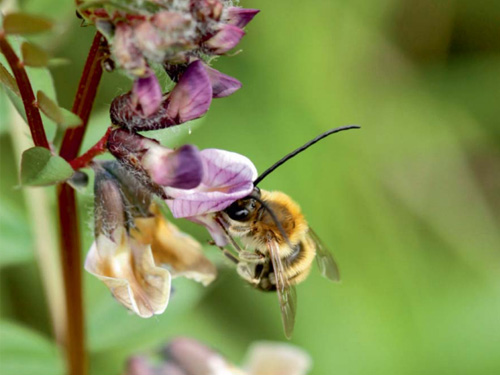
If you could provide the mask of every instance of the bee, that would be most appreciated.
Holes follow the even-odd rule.
[[[259,189],[257,185],[268,175],[281,165],[325,137],[340,131],[359,128],[358,126],[347,126],[330,130],[318,136],[285,156],[259,176],[253,183],[254,188],[251,194],[234,202],[224,210],[215,214],[215,221],[222,228],[229,242],[236,251],[236,255],[226,249],[222,249],[225,255],[235,263],[239,276],[257,289],[263,291],[277,291],[284,331],[287,338],[291,338],[294,326],[297,300],[295,286],[305,280],[310,272],[315,258],[322,275],[333,282],[340,281],[339,269],[335,260],[316,234],[309,226],[298,204],[284,193],[276,191],[271,192]],[[243,247],[239,245],[235,238],[239,239]]]

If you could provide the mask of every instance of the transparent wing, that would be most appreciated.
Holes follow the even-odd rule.
[[[279,255],[279,248],[274,240],[268,238],[267,245],[272,263],[276,280],[276,286],[285,336],[289,339],[291,338],[293,332],[295,320],[297,299],[295,287],[290,285],[288,281],[285,277],[282,261]]]
[[[331,253],[324,245],[316,233],[310,228],[308,233],[311,240],[315,243],[316,247],[316,258],[320,272],[326,278],[334,282],[340,282],[340,275],[338,266]]]

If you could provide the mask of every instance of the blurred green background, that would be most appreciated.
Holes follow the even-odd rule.
[[[240,5],[263,10],[248,27],[241,45],[242,54],[218,59],[214,67],[241,80],[244,88],[229,98],[215,101],[204,120],[180,129],[166,130],[160,135],[167,145],[193,143],[202,148],[221,148],[247,155],[261,172],[281,156],[325,130],[341,125],[360,124],[363,129],[334,135],[292,161],[263,182],[261,188],[284,191],[300,203],[308,221],[334,253],[341,268],[342,284],[332,285],[315,272],[298,289],[298,314],[292,343],[309,351],[315,364],[311,374],[425,374],[484,375],[500,373],[500,37],[500,2],[491,0],[381,0],[361,1],[245,0]],[[284,340],[276,296],[254,291],[235,275],[234,269],[215,250],[207,247],[210,257],[219,261],[220,278],[207,289],[183,279],[175,283],[175,293],[165,314],[145,321],[128,313],[114,301],[103,284],[86,274],[85,285],[88,341],[92,374],[119,374],[129,353],[150,351],[178,334],[194,337],[221,351],[233,362],[240,363],[249,344],[257,340]],[[0,338],[3,357],[11,354],[9,340],[16,336],[17,356],[53,374],[61,366],[51,343],[52,333],[49,309],[34,248],[33,223],[53,220],[55,210],[53,189],[16,189],[19,154],[12,143],[12,111],[2,90],[0,94],[1,124],[0,146],[1,158],[1,317],[4,322]],[[81,28],[70,0],[19,1],[20,8],[58,20],[57,35],[39,38],[54,57],[67,59],[70,63],[51,68],[60,105],[70,108],[85,58],[94,33],[93,27]],[[104,75],[86,139],[86,148],[99,139],[109,124],[107,109],[113,97],[129,89],[131,83],[118,73]],[[91,244],[92,187],[79,194],[84,250]],[[209,237],[205,230],[189,223],[177,223],[204,243]],[[49,204],[48,216],[31,218],[37,199]],[[56,243],[38,258],[43,261],[57,257]],[[38,351],[54,354],[50,360],[37,358]]]

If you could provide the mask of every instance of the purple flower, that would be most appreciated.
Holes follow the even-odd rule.
[[[156,112],[160,107],[162,100],[162,94],[160,85],[157,78],[153,72],[150,69],[145,76],[135,80],[132,90],[131,100],[131,104],[137,113],[144,117],[148,117]]]
[[[136,5],[127,8],[120,7],[112,2],[104,8],[100,1],[87,5],[78,11],[88,22],[94,23],[104,36],[110,48],[111,59],[130,76],[136,80],[134,87],[133,94],[140,88],[150,87],[152,91],[147,93],[142,89],[137,97],[130,98],[130,93],[117,98],[113,103],[112,119],[115,124],[129,128],[144,130],[159,129],[185,122],[203,115],[208,109],[210,103],[206,78],[209,77],[214,98],[226,97],[241,87],[240,82],[205,65],[206,75],[202,78],[191,77],[188,81],[189,96],[182,95],[183,102],[173,106],[177,108],[190,107],[176,113],[167,110],[168,100],[159,103],[158,89],[153,84],[149,66],[153,63],[162,64],[173,81],[181,83],[183,77],[190,76],[189,68],[199,59],[210,61],[211,56],[224,54],[235,47],[246,33],[242,30],[255,16],[260,10],[248,9],[231,6],[232,2],[225,0],[181,0],[177,1],[155,0],[159,7]],[[150,82],[137,82],[147,78],[150,78]]]
[[[131,130],[139,131],[160,129],[184,123],[202,116],[208,111],[213,96],[211,80],[202,62],[198,60],[189,65],[177,84],[161,103],[157,103],[160,98],[156,78],[151,76],[138,80],[134,86],[133,92],[122,95],[114,99],[111,105],[110,114],[112,123]]]
[[[201,160],[203,167],[203,176],[200,184],[195,189],[180,189],[169,187],[164,188],[166,193],[170,198],[167,202],[175,218],[180,218],[195,217],[220,211],[226,208],[235,201],[244,197],[251,193],[253,189],[253,181],[257,176],[257,170],[251,161],[244,156],[233,152],[215,149],[205,149],[200,152]]]
[[[235,47],[239,43],[241,39],[246,33],[240,28],[234,25],[226,24],[221,27],[214,36],[205,42],[204,46],[211,54],[220,55],[224,54]]]
[[[230,95],[242,87],[241,83],[236,79],[224,74],[213,68],[212,68],[205,63],[202,63],[208,75],[212,89],[212,98],[222,98]],[[167,73],[173,81],[177,82],[184,73],[188,65],[186,64],[164,64],[164,67]]]
[[[149,62],[175,64],[186,63],[194,56],[198,56],[202,54],[217,55],[225,53],[237,45],[244,33],[242,28],[246,26],[259,11],[255,9],[247,9],[231,6],[232,1],[220,0],[180,0],[175,2],[162,0],[156,0],[159,5],[156,9],[152,7],[147,8],[139,6],[131,7],[127,10],[122,7],[116,7],[113,3],[107,4],[105,10],[99,1],[93,7],[91,3],[80,10],[80,14],[98,27],[111,47],[112,56],[118,65],[132,75],[139,71],[141,76],[144,72],[139,69],[145,66],[145,60]]]
[[[185,145],[175,150],[169,149],[162,146],[157,142],[153,140],[135,133],[131,133],[122,129],[115,129],[111,133],[108,139],[107,147],[112,154],[119,160],[130,168],[135,169],[139,176],[142,175],[145,180],[150,179],[155,184],[161,186],[168,186],[180,189],[191,189],[196,187],[201,183],[203,175],[203,167],[201,154],[195,146],[191,145]]]
[[[202,181],[196,188],[184,190],[168,187],[164,189],[168,198],[166,202],[172,212],[173,216],[177,218],[185,218],[198,224],[205,226],[218,246],[224,246],[227,242],[226,236],[214,219],[215,213],[225,209],[235,201],[249,195],[253,189],[253,182],[257,176],[257,170],[249,159],[239,154],[227,151],[214,149],[204,149],[200,153],[203,169]]]
[[[248,9],[237,7],[228,7],[226,14],[226,21],[228,24],[236,26],[240,28],[244,28],[261,10],[255,9]]]

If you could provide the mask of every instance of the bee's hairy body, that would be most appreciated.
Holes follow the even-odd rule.
[[[282,277],[286,279],[290,285],[295,285],[305,280],[309,273],[316,254],[315,244],[308,235],[309,227],[298,205],[287,195],[281,192],[260,191],[260,198],[274,214],[276,219],[281,225],[281,231],[268,210],[258,202],[248,197],[234,203],[231,211],[224,212],[224,219],[228,224],[227,229],[230,235],[239,238],[246,249],[240,255],[240,260],[237,268],[239,275],[256,288],[265,291],[276,291],[276,283],[275,274],[268,250],[267,244],[270,239],[278,246],[280,259],[283,266]],[[244,214],[238,215],[242,210],[246,210]],[[286,236],[284,238],[282,230]]]

